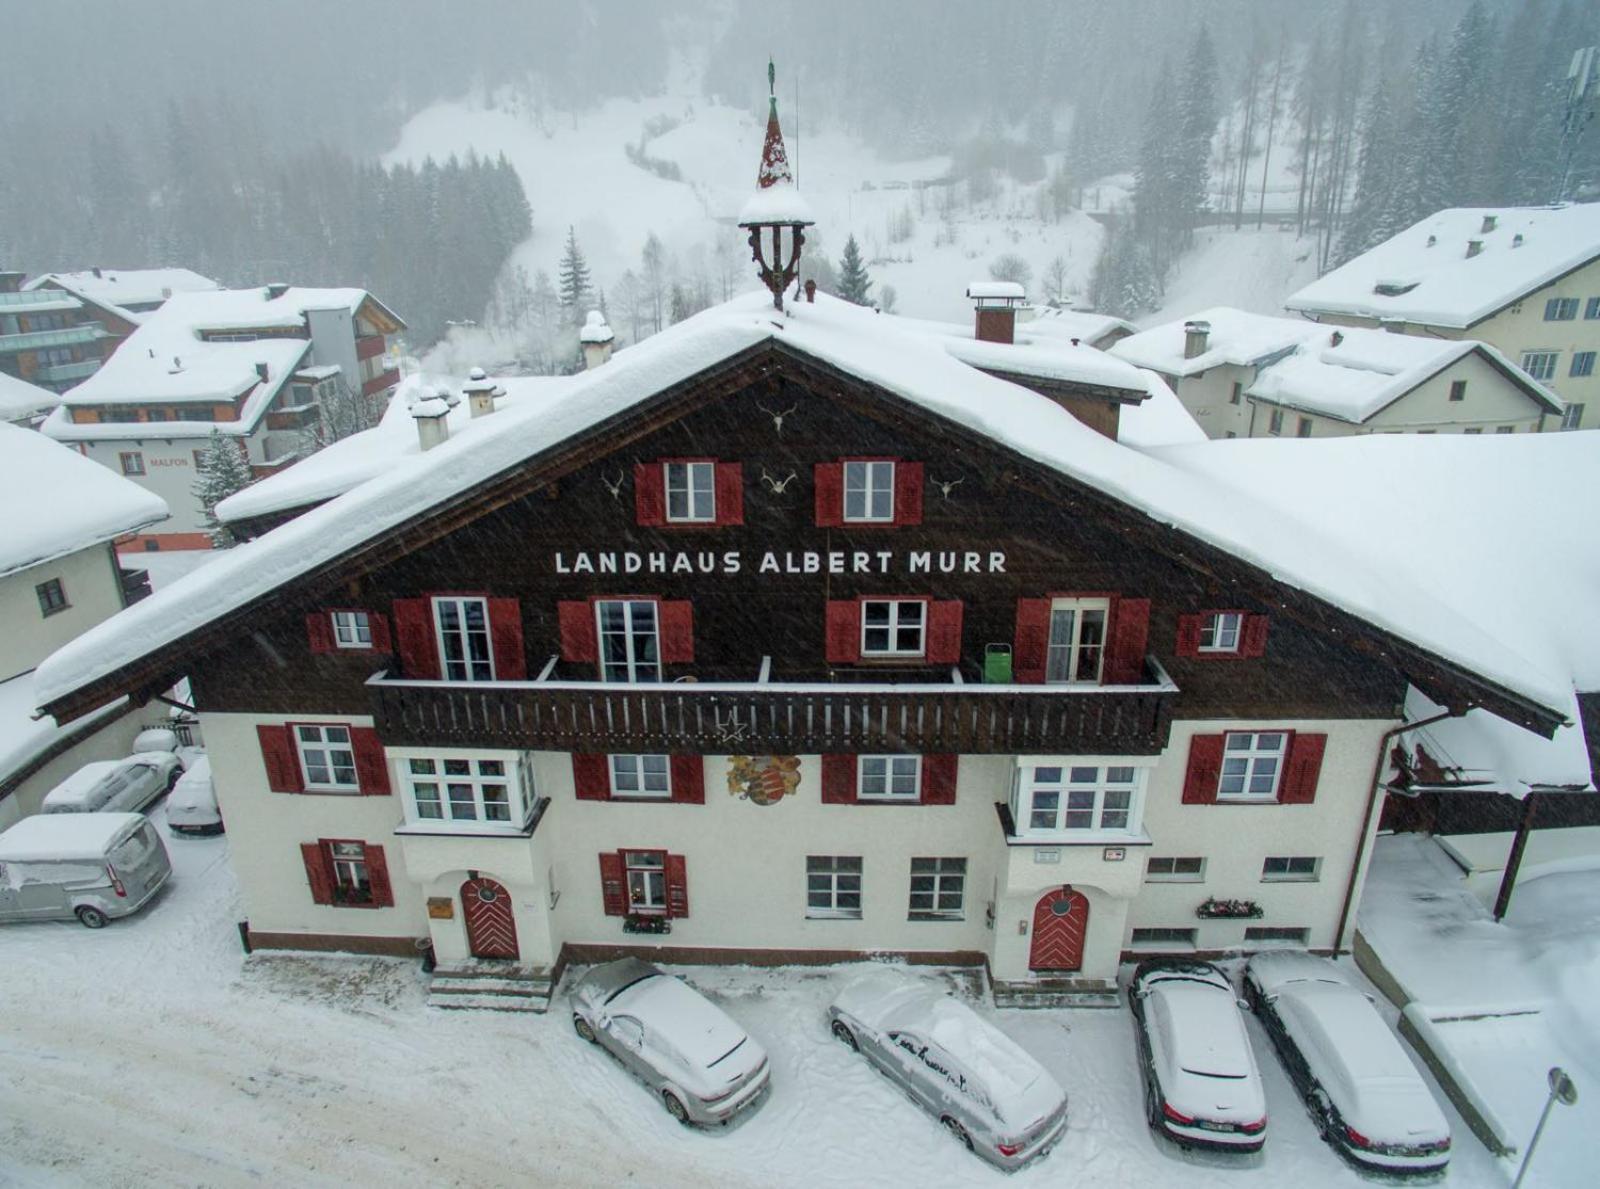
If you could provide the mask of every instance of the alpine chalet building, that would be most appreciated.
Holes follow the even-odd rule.
[[[666,961],[819,962],[882,956],[983,967],[1014,1003],[1046,992],[1105,997],[1127,953],[1348,947],[1387,754],[1409,682],[1452,711],[1481,707],[1547,735],[1563,721],[1561,689],[1534,679],[1494,638],[1428,598],[1396,598],[1377,570],[1291,516],[1117,441],[1117,398],[1060,379],[1034,386],[992,338],[978,352],[846,303],[794,296],[808,216],[792,187],[773,115],[757,199],[743,218],[770,294],[733,300],[618,353],[549,399],[488,404],[473,433],[423,427],[427,449],[241,546],[55,654],[37,674],[42,709],[68,720],[125,694],[143,698],[191,677],[254,946],[410,954],[432,945],[438,1002],[505,1004],[518,986],[545,995],[563,965],[631,952]],[[979,326],[1004,324],[1009,295],[995,292]],[[420,426],[448,415],[437,396],[412,407]]]

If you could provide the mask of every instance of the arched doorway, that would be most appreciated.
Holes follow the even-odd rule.
[[[1030,970],[1042,972],[1069,972],[1081,969],[1089,912],[1089,903],[1086,897],[1068,886],[1047,890],[1037,902],[1033,919],[1029,966]]]
[[[475,958],[518,959],[519,953],[511,898],[503,885],[488,877],[476,876],[465,881],[460,887],[469,951]]]

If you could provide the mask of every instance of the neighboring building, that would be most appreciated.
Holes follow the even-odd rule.
[[[34,668],[51,652],[150,592],[144,572],[120,567],[112,542],[164,519],[168,510],[159,498],[107,472],[45,437],[11,425],[0,425],[0,508],[4,508],[5,530],[0,533],[0,621],[7,629],[0,636],[0,829],[35,811],[47,790],[84,763],[126,755],[139,724],[125,702],[117,702],[60,728],[49,718],[35,721]]]
[[[334,436],[328,423],[335,410],[355,402],[377,414],[400,377],[388,355],[386,336],[403,328],[399,319],[363,289],[266,288],[177,294],[146,318],[100,372],[70,392],[43,425],[44,432],[163,497],[173,512],[161,532],[140,537],[134,548],[208,548],[203,510],[193,492],[198,456],[213,431],[235,438],[258,476],[272,474]]]
[[[0,371],[0,421],[31,429],[39,426],[47,415],[59,404],[60,398],[58,394]]]
[[[43,289],[67,292],[80,299],[91,313],[106,329],[110,342],[105,354],[109,355],[151,314],[175,293],[217,291],[223,287],[217,282],[184,268],[170,268],[130,270],[94,268],[76,272],[47,273],[28,281],[23,288],[32,292]]]
[[[114,345],[104,325],[95,319],[83,301],[69,293],[57,290],[27,291],[20,289],[23,273],[0,271],[0,373],[59,394],[95,372]]]
[[[1480,342],[1394,334],[1359,327],[1339,328],[1218,307],[1135,334],[1113,345],[1110,354],[1161,374],[1210,438],[1321,437],[1371,433],[1439,433],[1498,434],[1535,432],[1561,424],[1561,399],[1516,367],[1498,350]]]
[[[1022,335],[1036,339],[1051,338],[1073,343],[1080,343],[1102,350],[1108,350],[1114,343],[1135,333],[1137,328],[1132,323],[1118,317],[1080,310],[1065,309],[1049,306],[1025,306],[1019,313],[1019,324]]]
[[[1600,348],[1600,203],[1549,207],[1448,209],[1431,216],[1293,294],[1284,305],[1313,319],[1338,325],[1362,325],[1450,339],[1476,339],[1492,345],[1564,398],[1563,429],[1600,427],[1600,379],[1595,370]]]

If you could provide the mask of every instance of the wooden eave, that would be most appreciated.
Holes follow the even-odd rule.
[[[1124,405],[1137,405],[1149,398],[1148,390],[1130,389],[1043,376],[1023,371],[1013,371],[967,364],[990,376],[1039,393],[1046,396],[1079,399],[1101,400]]]
[[[1004,463],[1006,481],[1022,491],[1070,510],[1085,507],[1123,522],[1123,535],[1144,548],[1238,590],[1320,634],[1394,668],[1456,714],[1478,706],[1547,737],[1566,721],[1562,714],[1447,660],[1320,598],[1278,581],[1268,572],[1077,479],[1028,458],[986,436],[777,340],[752,346],[484,480],[481,484],[222,615],[192,632],[45,705],[43,709],[65,722],[125,694],[145,701],[181,678],[188,657],[250,633],[256,617],[314,604],[322,595],[440,540],[474,520],[548,486],[690,412],[744,389],[793,381],[894,429],[926,432],[930,420]]]

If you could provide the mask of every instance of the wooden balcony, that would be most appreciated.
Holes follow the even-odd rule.
[[[1151,658],[1152,682],[1133,686],[1031,686],[948,683],[889,685],[730,683],[615,684],[567,681],[455,683],[393,679],[383,672],[369,680],[376,726],[386,744],[401,746],[485,747],[588,752],[807,753],[888,752],[990,754],[1156,754],[1166,745],[1177,688]]]
[[[368,397],[373,396],[397,385],[401,378],[398,369],[390,369],[373,376],[362,385],[362,395]]]

